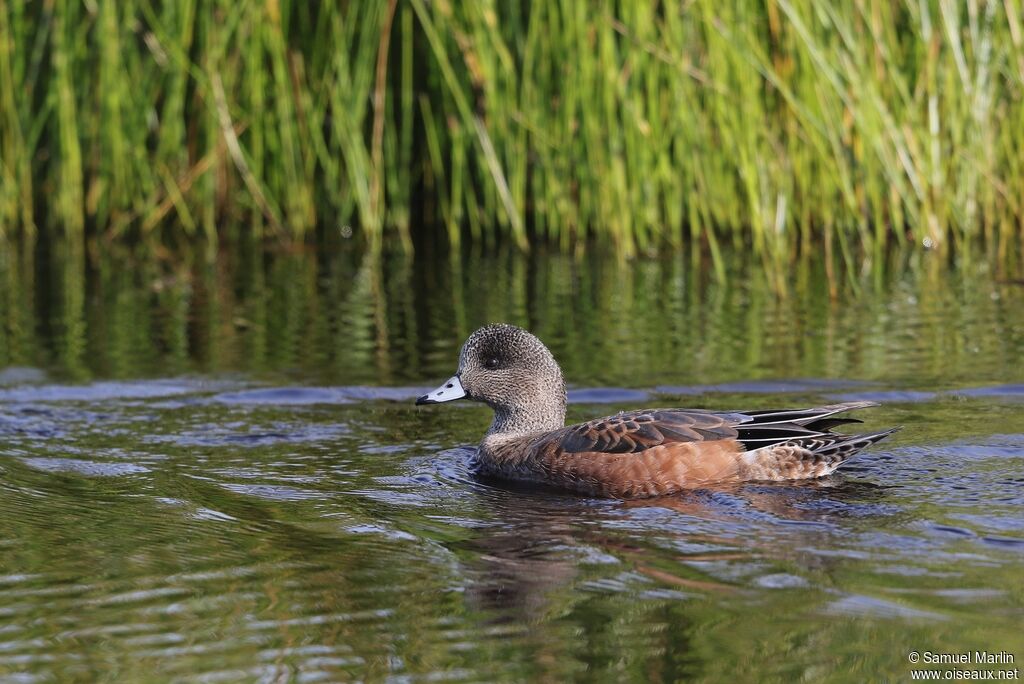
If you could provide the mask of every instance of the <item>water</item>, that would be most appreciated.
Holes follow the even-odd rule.
[[[625,264],[594,256],[581,260],[549,255],[372,261],[341,252],[248,253],[216,264],[167,267],[106,255],[92,268],[69,268],[64,255],[0,258],[0,659],[0,675],[12,681],[262,681],[567,679],[634,680],[907,680],[909,652],[1009,651],[1024,660],[1024,288],[983,267],[903,259],[880,269],[831,277],[812,266],[795,267],[781,296],[757,267],[730,266],[726,285],[686,258]],[[661,405],[755,408],[870,398],[886,405],[863,413],[866,430],[900,423],[904,429],[831,479],[787,485],[753,485],[626,503],[502,487],[474,479],[467,462],[490,416],[468,402],[414,408],[413,397],[451,374],[463,336],[494,319],[526,324],[550,343],[572,384],[570,419],[584,419],[631,407]]]

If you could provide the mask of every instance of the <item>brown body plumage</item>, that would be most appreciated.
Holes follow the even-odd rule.
[[[587,494],[624,498],[664,495],[690,488],[746,481],[798,480],[828,475],[859,450],[891,434],[895,429],[860,435],[848,435],[831,432],[836,425],[860,421],[834,417],[846,411],[873,406],[874,402],[854,402],[806,409],[724,412],[677,409],[649,409],[622,413],[576,425],[564,427],[565,391],[560,369],[547,348],[533,335],[515,326],[497,325],[480,329],[468,339],[461,352],[459,373],[439,389],[420,398],[416,403],[435,403],[462,398],[484,401],[495,409],[495,419],[481,443],[477,459],[482,473],[511,480],[539,483]]]

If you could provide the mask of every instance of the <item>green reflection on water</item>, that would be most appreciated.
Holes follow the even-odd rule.
[[[1024,658],[1018,627],[1024,612],[1022,545],[1024,422],[1019,388],[999,395],[972,391],[1024,381],[1024,290],[979,266],[946,265],[918,255],[831,279],[817,263],[796,263],[781,295],[759,268],[732,259],[724,283],[686,257],[625,263],[598,255],[469,255],[463,260],[364,259],[346,250],[239,251],[211,265],[202,259],[172,266],[108,254],[97,260],[58,250],[8,251],[0,259],[0,367],[6,368],[0,399],[0,675],[24,673],[51,680],[163,681],[172,678],[379,680],[393,675],[491,680],[904,680],[909,651],[1009,650]],[[887,406],[865,414],[866,428],[903,423],[904,432],[869,452],[838,480],[788,487],[759,486],[630,504],[503,489],[472,479],[465,461],[488,420],[486,408],[463,404],[430,411],[411,406],[412,389],[396,398],[320,400],[311,392],[340,385],[426,385],[453,372],[461,340],[479,324],[498,319],[529,326],[550,343],[574,385],[659,390],[648,399],[570,405],[570,418],[580,419],[654,401],[722,408],[825,401],[845,392],[875,393]],[[85,380],[174,378],[104,389]],[[258,402],[253,389],[306,385]],[[53,384],[72,381],[82,394]]]
[[[828,275],[819,261],[795,263],[780,294],[762,267],[734,258],[723,282],[685,255],[627,262],[594,253],[583,258],[554,254],[469,254],[463,259],[366,258],[341,248],[264,253],[250,246],[212,265],[200,259],[173,267],[109,255],[84,265],[84,256],[60,244],[36,257],[10,249],[0,261],[0,276],[5,284],[0,300],[0,365],[36,366],[72,380],[241,371],[261,377],[287,377],[310,382],[397,384],[437,379],[451,371],[460,342],[484,322],[507,321],[527,326],[549,343],[574,383],[644,386],[671,383],[706,383],[740,379],[812,377],[889,380],[917,388],[1015,376],[1024,340],[1021,284],[992,273],[984,262],[949,266],[934,255],[897,256],[859,274]]]

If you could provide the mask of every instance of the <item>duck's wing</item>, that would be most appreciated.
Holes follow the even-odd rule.
[[[620,497],[659,495],[706,483],[815,477],[831,472],[853,453],[890,433],[852,436],[829,432],[832,426],[859,421],[834,417],[845,411],[875,405],[870,402],[853,402],[813,408],[760,411],[721,412],[675,409],[651,409],[627,412],[567,427],[537,437],[524,453],[541,468],[543,481],[576,490]]]
[[[796,440],[808,440],[832,435],[830,429],[841,424],[861,422],[855,419],[835,418],[838,413],[878,405],[867,401],[838,404],[811,408],[721,412],[679,409],[648,409],[621,413],[564,428],[548,435],[545,441],[553,442],[562,453],[637,453],[655,447],[679,443],[708,442],[723,440],[735,440],[748,450]]]
[[[735,439],[738,435],[737,426],[747,418],[744,414],[716,413],[694,410],[670,409],[649,409],[622,413],[567,427],[549,434],[545,441],[562,453],[597,453],[614,454],[637,453],[652,448],[670,444]]]

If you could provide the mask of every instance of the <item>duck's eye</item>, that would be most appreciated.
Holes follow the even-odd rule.
[[[500,364],[499,358],[495,357],[487,357],[484,361],[484,367],[489,370],[494,370],[498,368]]]

